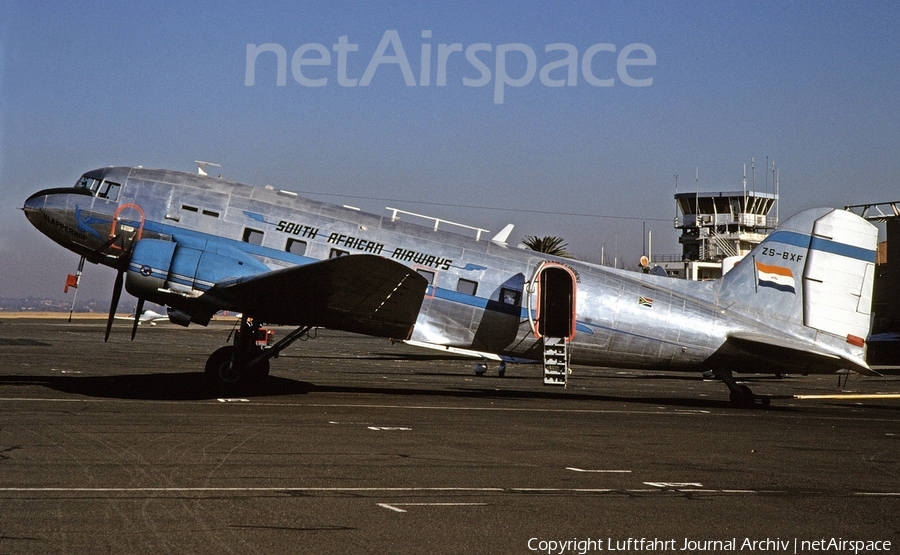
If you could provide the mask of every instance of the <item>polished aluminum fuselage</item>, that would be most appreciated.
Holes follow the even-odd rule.
[[[528,318],[534,314],[529,285],[540,264],[550,260],[571,270],[576,278],[575,333],[569,345],[572,363],[635,368],[703,369],[734,330],[798,337],[811,332],[784,322],[764,322],[764,310],[725,310],[740,301],[721,294],[719,282],[691,282],[626,271],[547,255],[384,216],[300,198],[294,193],[175,171],[115,167],[97,171],[104,180],[121,184],[115,199],[95,197],[72,189],[54,189],[31,196],[24,208],[32,223],[56,242],[96,262],[122,269],[122,253],[135,241],[150,238],[172,240],[186,252],[196,250],[198,258],[214,252],[215,263],[189,265],[193,269],[179,274],[168,289],[145,299],[190,311],[195,303],[211,302],[203,295],[219,281],[317,261],[341,254],[372,253],[428,273],[431,280],[411,340],[534,361],[541,358],[540,343]]]

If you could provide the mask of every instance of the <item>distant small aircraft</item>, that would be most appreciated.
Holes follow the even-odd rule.
[[[107,340],[123,284],[138,300],[138,315],[145,300],[166,306],[172,323],[206,325],[218,310],[241,312],[241,325],[233,344],[214,351],[206,363],[207,376],[224,384],[252,381],[268,374],[270,359],[316,326],[380,336],[499,362],[501,374],[509,361],[543,362],[545,384],[566,384],[569,363],[613,367],[711,372],[728,386],[733,403],[769,403],[735,380],[733,372],[796,373],[832,373],[847,369],[864,374],[874,374],[865,361],[877,236],[874,226],[850,212],[828,208],[807,210],[789,219],[720,280],[700,283],[632,272],[506,247],[511,225],[490,240],[481,236],[486,230],[467,228],[475,237],[448,231],[449,222],[432,218],[428,227],[400,220],[412,214],[394,208],[388,217],[304,199],[292,192],[247,185],[205,175],[137,167],[109,167],[85,173],[74,186],[42,190],[29,197],[22,208],[33,225],[57,243],[89,260],[118,270],[106,333]],[[259,339],[263,323],[297,326],[273,346]]]
[[[169,316],[161,314],[149,309],[145,309],[136,317],[137,325],[147,322],[149,322],[151,326],[155,326],[158,321],[169,321]],[[137,314],[137,311],[129,317],[115,316],[115,319],[134,321]]]

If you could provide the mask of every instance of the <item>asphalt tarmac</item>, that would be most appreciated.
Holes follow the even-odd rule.
[[[793,394],[824,395],[900,393],[900,377],[740,376],[757,393],[775,396],[770,408],[739,409],[729,405],[727,387],[696,375],[575,367],[566,389],[543,385],[539,366],[509,366],[506,377],[474,377],[472,361],[349,334],[321,330],[316,339],[297,343],[272,362],[272,375],[260,390],[227,394],[206,388],[200,373],[208,354],[227,341],[229,323],[186,329],[166,323],[142,327],[131,343],[129,322],[117,322],[109,343],[103,343],[103,321],[0,320],[0,554],[39,553],[286,553],[865,553],[900,552],[900,400],[887,398],[791,398]]]

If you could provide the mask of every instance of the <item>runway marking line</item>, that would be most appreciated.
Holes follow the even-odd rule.
[[[103,494],[114,493],[123,494],[198,493],[374,493],[382,494],[427,493],[449,494],[460,493],[491,494],[501,493],[510,494],[546,493],[567,494],[622,494],[647,493],[660,495],[673,492],[736,495],[759,495],[776,494],[781,495],[792,492],[785,490],[707,489],[695,489],[688,486],[704,488],[700,483],[648,482],[651,488],[614,489],[610,488],[533,488],[511,487],[139,487],[127,488],[103,487],[0,487],[0,493],[15,493],[32,494],[51,493],[55,494],[66,493],[79,494],[92,493]],[[888,492],[839,492],[844,495],[878,497],[900,497],[900,492],[886,491]],[[388,505],[396,506],[417,505],[483,505],[487,503],[393,503]],[[836,492],[820,491],[818,492],[797,492],[800,496],[833,495]]]
[[[604,469],[582,469],[574,467],[566,467],[566,470],[577,472],[586,473],[631,473],[633,470],[626,470]]]
[[[324,404],[320,403],[274,402],[255,399],[240,399],[254,405],[262,406],[318,408],[385,409],[395,410],[462,411],[485,412],[512,412],[548,414],[552,413],[563,414],[611,414],[681,416],[700,416],[709,414],[696,411],[678,411],[666,412],[643,410],[616,410],[560,408],[516,407],[457,406],[401,405],[377,404],[363,403],[359,404],[337,403]],[[0,401],[9,402],[23,401],[34,402],[110,403],[133,403],[133,399],[100,398],[96,399],[70,398],[62,398],[0,397]],[[223,403],[234,400],[210,399],[199,399],[195,400],[141,400],[140,403],[173,404],[190,404]]]
[[[703,488],[704,486],[700,483],[693,483],[671,482],[642,482],[647,485],[659,488],[687,488],[691,487],[696,488]]]
[[[900,399],[900,394],[896,393],[886,393],[882,394],[809,394],[793,395],[793,399],[804,400],[808,399],[829,400],[866,400],[889,399]]]
[[[438,502],[434,503],[377,503],[377,506],[397,512],[402,513],[408,512],[407,510],[399,508],[402,506],[474,506],[484,506],[488,503],[464,503],[442,502]]]

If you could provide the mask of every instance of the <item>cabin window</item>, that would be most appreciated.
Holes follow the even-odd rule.
[[[116,201],[118,197],[119,191],[121,186],[120,184],[108,181],[104,181],[101,185],[98,191],[97,196],[99,198],[104,198],[112,201]]]
[[[203,215],[209,216],[217,218],[220,216],[219,212],[204,209],[202,212]]]
[[[258,246],[262,245],[264,233],[261,231],[250,228],[245,228],[243,234],[242,240],[247,243]]]
[[[427,279],[429,284],[433,284],[436,276],[435,272],[419,268],[415,271]]]
[[[520,300],[521,292],[517,290],[504,287],[501,287],[500,292],[500,296],[499,300],[504,304],[516,306],[520,305]]]
[[[182,204],[181,208],[185,211],[194,212],[198,212],[199,210],[198,208],[193,206]]]
[[[307,243],[304,241],[293,239],[288,239],[287,241],[285,250],[290,253],[298,255],[305,255],[307,246]]]
[[[337,258],[342,256],[346,256],[350,253],[347,251],[332,248],[330,252],[329,257],[330,258]]]
[[[457,284],[456,291],[462,294],[475,296],[477,289],[478,283],[474,281],[460,278]]]

